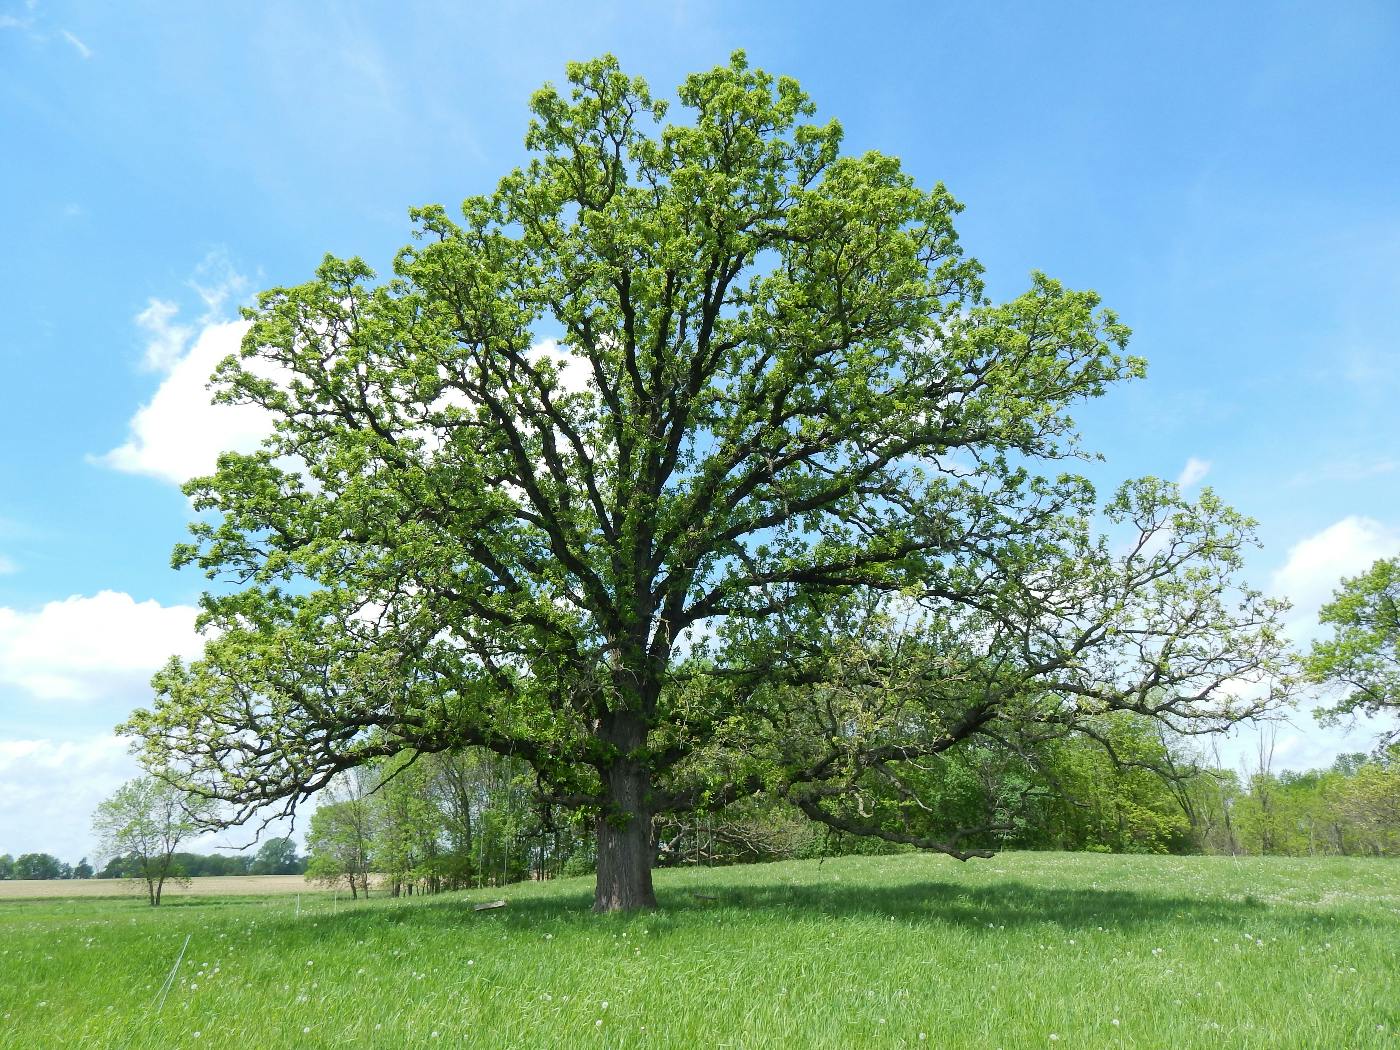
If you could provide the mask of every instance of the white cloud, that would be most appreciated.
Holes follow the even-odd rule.
[[[1286,563],[1272,575],[1272,590],[1276,595],[1289,599],[1294,607],[1287,627],[1295,641],[1304,641],[1316,633],[1318,610],[1329,600],[1344,578],[1359,575],[1378,559],[1400,554],[1400,530],[1366,517],[1349,516],[1290,547]]]
[[[121,783],[145,773],[129,751],[129,739],[106,734],[67,739],[39,738],[0,738],[0,853],[47,852],[71,864],[85,856],[97,867],[98,857],[90,819],[98,804],[110,796]],[[206,833],[181,844],[180,849],[200,853],[249,849],[260,824],[256,818],[244,827]],[[290,822],[278,818],[262,833],[261,840],[292,832]],[[299,829],[318,803],[315,798],[304,804]]]
[[[128,441],[94,460],[117,470],[153,476],[176,484],[213,471],[219,453],[226,451],[252,452],[272,430],[271,418],[260,407],[249,405],[213,405],[209,383],[216,366],[226,357],[237,354],[250,322],[225,318],[225,306],[244,297],[250,281],[234,270],[223,251],[213,251],[198,265],[187,284],[198,296],[205,310],[193,325],[178,322],[179,307],[171,301],[152,298],[134,321],[146,334],[143,365],[165,375],[151,400],[140,408],[130,422]]]
[[[551,360],[558,367],[560,387],[566,392],[577,393],[587,389],[592,375],[592,366],[586,355],[574,353],[554,339],[547,339],[532,346],[526,355],[527,359],[536,361]]]
[[[1212,462],[1192,456],[1188,459],[1176,482],[1181,489],[1187,489],[1195,485],[1204,479],[1211,470]]]
[[[145,365],[153,370],[169,371],[178,363],[193,332],[189,326],[175,324],[174,319],[180,308],[172,302],[152,298],[148,302],[147,308],[135,316],[135,323],[149,334],[143,360]]]
[[[47,852],[73,864],[85,855],[93,860],[90,827],[91,812],[121,783],[141,772],[127,750],[127,741],[109,734],[74,740],[34,739],[0,739],[0,847],[0,851],[17,856],[24,852]]]
[[[245,276],[236,271],[224,251],[215,250],[208,253],[197,267],[188,283],[204,303],[205,313],[201,319],[202,325],[221,319],[223,309],[228,301],[242,298],[248,290],[249,282]]]
[[[197,609],[185,605],[163,606],[152,600],[138,602],[125,592],[103,591],[90,597],[76,596],[48,603],[33,613],[0,606],[0,684],[11,685],[41,700],[92,700],[144,690],[152,674],[173,654],[188,658],[198,655],[203,644],[194,627]]]
[[[62,36],[77,52],[82,59],[86,60],[91,58],[93,54],[92,50],[81,40],[67,29],[61,29],[60,32]]]
[[[157,477],[177,484],[214,470],[218,454],[224,451],[248,452],[256,449],[272,428],[271,418],[261,407],[250,405],[212,405],[209,379],[221,359],[238,352],[248,321],[205,324],[189,350],[176,360],[150,402],[140,408],[130,423],[129,440],[99,458],[99,462],[118,470]]]

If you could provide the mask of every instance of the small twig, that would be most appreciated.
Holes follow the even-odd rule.
[[[175,962],[160,991],[155,1008],[157,1013],[162,1008],[179,966],[192,935],[188,933]]]

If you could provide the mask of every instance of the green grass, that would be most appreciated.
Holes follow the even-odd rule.
[[[661,912],[597,918],[589,913],[591,879],[434,897],[333,904],[327,895],[303,898],[299,918],[289,897],[176,899],[156,910],[129,899],[0,901],[0,1047],[357,1047],[995,1047],[1348,1048],[1400,1045],[1396,947],[1400,944],[1400,866],[1386,861],[1127,857],[1051,854],[1010,854],[965,865],[935,856],[907,855],[657,873]],[[190,945],[162,1010],[153,1004],[187,934]],[[505,910],[474,913],[469,904],[500,895],[511,901]]]

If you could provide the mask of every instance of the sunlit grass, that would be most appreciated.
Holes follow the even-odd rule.
[[[941,857],[909,855],[658,873],[660,913],[607,917],[590,915],[590,879],[423,898],[336,903],[330,896],[284,897],[176,899],[156,910],[132,900],[0,901],[0,1047],[860,1047],[1359,1047],[1400,1045],[1395,946],[1400,942],[1400,867],[1384,861],[1121,857],[1051,854],[1010,854],[965,866]],[[191,942],[162,1009],[155,999],[188,933]],[[507,909],[474,913],[470,904],[499,895],[511,900]]]

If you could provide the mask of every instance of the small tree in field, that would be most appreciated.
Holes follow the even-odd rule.
[[[325,792],[325,800],[312,815],[306,840],[308,859],[305,878],[331,886],[344,879],[356,899],[361,893],[368,898],[374,834],[374,817],[365,770],[357,769],[344,775]]]
[[[1096,298],[1037,274],[1023,296],[994,305],[953,230],[960,206],[941,184],[926,191],[888,154],[843,155],[840,124],[813,122],[814,107],[794,81],[749,68],[742,54],[679,87],[688,120],[666,124],[666,105],[609,57],[568,67],[568,89],[537,92],[526,142],[534,157],[452,218],[439,206],[415,210],[416,234],[381,284],[361,260],[327,258],[312,282],[263,294],[240,358],[226,360],[215,378],[220,401],[261,405],[277,423],[260,452],[220,457],[217,472],[186,487],[203,519],[174,557],[235,585],[203,598],[204,656],[158,674],[156,703],[125,724],[151,768],[234,806],[237,820],[276,800],[290,808],[350,769],[382,757],[486,748],[530,763],[544,801],[591,815],[597,839],[597,910],[653,907],[654,821],[768,793],[827,826],[969,857],[968,834],[926,791],[949,752],[984,742],[1026,751],[1123,709],[1191,733],[1218,730],[1266,708],[1283,653],[1273,607],[1237,579],[1251,524],[1206,493],[1196,505],[1154,479],[1128,485],[1102,509],[1089,482],[1058,467],[1083,455],[1069,409],[1144,370],[1125,350],[1128,331]]]
[[[98,841],[100,857],[129,857],[134,870],[133,877],[144,880],[150,905],[159,906],[164,884],[171,879],[182,880],[183,876],[172,858],[179,844],[213,825],[217,817],[215,803],[187,793],[159,778],[143,777],[127,781],[108,799],[99,805],[93,816],[93,831]]]

